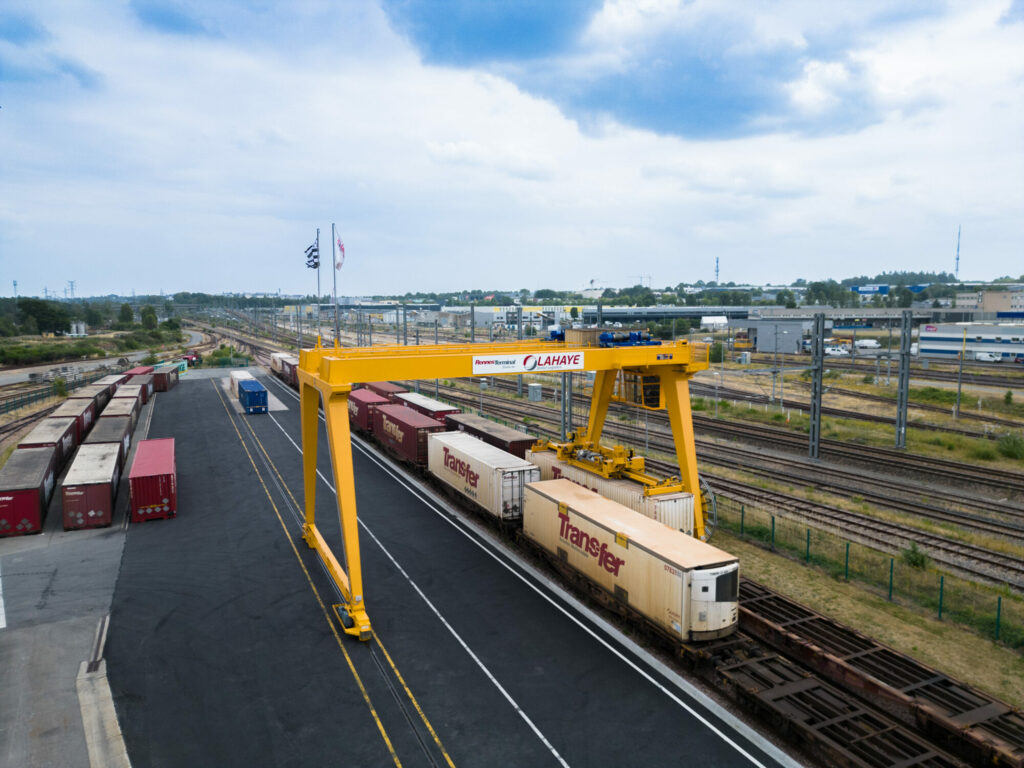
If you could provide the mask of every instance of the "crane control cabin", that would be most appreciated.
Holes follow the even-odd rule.
[[[299,383],[305,504],[304,539],[318,554],[343,597],[343,603],[335,606],[346,633],[365,641],[371,637],[371,624],[365,608],[360,556],[348,406],[348,396],[355,384],[381,380],[426,379],[595,371],[595,376],[587,428],[581,433],[573,433],[566,442],[547,444],[560,458],[606,477],[627,477],[643,484],[647,494],[687,491],[694,495],[695,535],[705,539],[705,522],[698,477],[688,382],[695,373],[708,367],[708,346],[684,341],[665,343],[652,341],[644,333],[602,333],[597,345],[573,344],[559,340],[427,346],[386,346],[366,348],[315,347],[301,351],[297,375]],[[605,447],[599,442],[617,380],[625,376],[642,383],[645,405],[668,411],[680,473],[678,477],[658,478],[646,473],[643,460],[621,446]],[[318,419],[321,403],[325,414],[347,570],[343,568],[316,526],[315,513]]]

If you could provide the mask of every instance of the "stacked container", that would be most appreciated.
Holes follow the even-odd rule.
[[[461,413],[461,408],[415,393],[406,392],[396,394],[395,401],[442,423],[447,415]]]
[[[432,419],[404,406],[391,404],[377,406],[373,413],[373,434],[382,444],[407,461],[418,466],[425,466],[427,462],[427,438],[429,434],[444,431],[444,426]]]
[[[397,394],[409,391],[402,386],[389,381],[380,381],[378,382],[369,382],[364,384],[364,387],[383,397],[387,398],[390,402],[395,403]]]
[[[245,413],[249,414],[268,413],[268,392],[262,383],[254,379],[238,381],[237,395],[240,402]]]
[[[537,438],[503,425],[498,424],[486,418],[472,414],[451,414],[445,417],[445,422],[448,430],[459,431],[464,431],[486,442],[512,454],[523,459],[532,446],[537,442]]]
[[[86,438],[83,444],[113,443],[120,446],[118,464],[123,467],[131,446],[131,418],[126,416],[100,418],[95,426]]]
[[[428,435],[428,467],[432,475],[500,520],[513,521],[521,519],[526,484],[540,480],[540,469],[531,463],[464,433],[446,432]]]
[[[373,412],[379,405],[386,405],[390,402],[386,398],[364,388],[351,391],[348,397],[348,407],[350,420],[355,427],[364,432],[370,432],[373,428]]]
[[[129,476],[131,521],[135,523],[153,519],[172,518],[176,515],[177,508],[176,489],[176,468],[173,438],[139,441]]]
[[[76,444],[81,444],[95,420],[96,414],[96,406],[95,399],[90,400],[70,399],[63,403],[49,415],[48,419],[74,418],[76,423]]]
[[[18,448],[52,448],[55,452],[55,468],[58,473],[69,458],[78,444],[76,419],[71,417],[42,419],[36,427],[20,441]]]
[[[691,536],[694,528],[694,503],[692,494],[684,492],[656,495],[644,495],[644,485],[630,480],[605,478],[560,460],[552,450],[527,453],[527,459],[538,466],[543,480],[564,478],[587,488],[662,524]]]
[[[11,536],[35,533],[41,530],[48,504],[54,488],[56,471],[54,448],[19,448],[14,451],[0,470],[0,536]]]
[[[120,474],[119,446],[111,443],[87,444],[80,447],[63,481],[62,490],[63,524],[65,530],[105,527],[112,523]]]
[[[106,419],[118,417],[128,417],[131,421],[131,430],[133,431],[137,423],[139,414],[140,407],[138,399],[124,398],[113,397],[100,414],[98,420],[101,424]]]
[[[524,536],[608,594],[612,599],[635,610],[671,636],[685,642],[720,638],[735,631],[738,620],[738,558],[692,537],[666,527],[566,479],[533,483],[526,488],[523,529]]]

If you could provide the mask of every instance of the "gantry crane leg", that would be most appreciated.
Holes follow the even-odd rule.
[[[598,446],[601,437],[616,379],[619,372],[615,370],[598,370],[595,374],[586,438],[587,443],[592,446]]]
[[[706,537],[703,507],[697,467],[696,454],[689,389],[689,377],[681,371],[669,369],[657,371],[669,418],[683,486],[693,492],[695,536],[703,541]]]

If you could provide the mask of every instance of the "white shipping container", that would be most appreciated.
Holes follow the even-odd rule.
[[[445,432],[428,435],[428,468],[431,474],[496,517],[502,520],[517,520],[522,517],[523,501],[526,484],[540,480],[540,470],[535,465],[463,432]]]
[[[526,537],[674,637],[684,641],[706,640],[726,636],[735,630],[738,620],[738,558],[681,532],[668,530],[662,525],[566,479],[536,482],[527,487],[524,502],[523,532]]]
[[[286,353],[277,352],[271,354],[271,368],[274,372],[281,373],[283,370],[283,360],[291,356]]]
[[[254,376],[247,371],[243,370],[230,371],[230,376],[232,392],[237,396],[238,383],[242,380],[249,380],[254,379]]]
[[[644,495],[644,485],[627,479],[611,479],[605,478],[560,460],[553,451],[527,452],[526,457],[540,468],[542,480],[566,478],[662,524],[691,536],[694,530],[694,508],[693,495],[685,492],[656,495]]]

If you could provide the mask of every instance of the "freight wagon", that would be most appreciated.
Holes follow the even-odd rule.
[[[427,439],[429,434],[444,431],[445,427],[436,421],[402,405],[389,404],[376,407],[373,414],[373,435],[383,446],[404,460],[416,466],[422,467],[427,464]]]
[[[177,384],[179,375],[179,367],[177,363],[164,363],[154,368],[153,377],[154,391],[159,392],[165,392],[170,390]]]
[[[113,374],[111,375],[105,376],[93,382],[93,385],[98,386],[105,386],[109,388],[110,395],[113,396],[119,386],[127,381],[128,378],[126,374]]]
[[[109,386],[97,385],[88,385],[73,391],[68,395],[68,400],[92,400],[95,404],[95,412],[100,411],[109,401],[111,394]]]
[[[132,429],[130,416],[113,416],[106,418],[99,419],[94,427],[82,444],[112,443],[120,446],[118,464],[123,467],[130,449]]]
[[[129,475],[130,497],[130,514],[132,523],[155,519],[175,517],[177,512],[175,447],[174,438],[144,440],[139,442]]]
[[[111,443],[83,444],[78,450],[62,483],[63,530],[106,527],[112,523],[120,475],[119,446]]]
[[[19,442],[18,448],[52,448],[55,452],[55,468],[58,473],[72,454],[78,442],[77,435],[77,420],[71,416],[61,418],[43,418],[34,429]]]
[[[409,391],[404,387],[389,381],[367,382],[363,386],[379,395],[386,398],[393,403],[396,402],[396,394],[403,393]]]
[[[697,539],[664,526],[566,479],[537,482],[526,487],[522,535],[541,549],[556,567],[588,582],[601,590],[603,601],[629,614],[636,614],[662,634],[679,643],[711,640],[734,633],[738,620],[739,565],[737,558]]]
[[[527,461],[488,444],[466,433],[446,432],[428,435],[428,469],[431,475],[481,508],[490,515],[504,522],[518,521],[522,519],[523,501],[526,484],[541,480],[539,468]]]
[[[491,420],[477,415],[476,414],[450,414],[445,417],[446,427],[451,431],[464,431],[488,443],[520,458],[525,458],[528,451],[537,442],[536,438],[506,426],[498,424]]]
[[[64,402],[46,418],[51,419],[74,418],[76,423],[76,444],[81,444],[95,420],[96,404],[94,399],[88,400],[72,399]]]
[[[54,448],[45,448],[19,448],[14,450],[0,471],[0,536],[13,536],[40,532],[54,488],[56,473]]]
[[[297,369],[299,361],[297,357],[293,355],[279,352],[271,354],[271,368],[272,372],[288,385],[296,388],[298,383],[297,376]]]
[[[115,393],[112,400],[123,399],[130,399],[136,401],[140,409],[144,403],[143,396],[143,386],[129,383],[121,385]]]
[[[526,458],[539,467],[542,480],[566,478],[664,525],[692,536],[694,527],[694,500],[692,494],[684,492],[655,495],[644,495],[644,485],[627,479],[611,479],[603,477],[558,459],[554,451],[545,450],[528,453]]]
[[[137,423],[140,410],[139,401],[135,399],[114,397],[107,405],[99,415],[98,421],[102,423],[105,419],[127,416],[131,421],[130,429],[133,431]]]
[[[417,393],[404,392],[395,394],[395,401],[444,424],[446,416],[462,413],[459,407],[430,398]]]
[[[237,389],[237,396],[245,413],[249,414],[268,413],[268,390],[258,381],[251,379],[238,382]]]
[[[388,399],[364,388],[351,391],[348,398],[348,406],[350,422],[360,431],[368,433],[373,430],[373,415],[376,407],[389,404]]]
[[[143,406],[152,398],[154,391],[154,378],[153,374],[134,375],[128,380],[128,385],[137,385],[141,387],[142,401]]]

